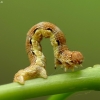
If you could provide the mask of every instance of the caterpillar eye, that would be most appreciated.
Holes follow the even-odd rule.
[[[36,28],[36,30],[35,28],[33,32],[35,33],[37,29],[38,30],[40,28]]]
[[[54,31],[50,28],[47,28],[48,31],[49,29],[52,33]]]

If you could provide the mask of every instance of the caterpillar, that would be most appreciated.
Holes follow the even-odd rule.
[[[67,46],[66,44],[66,40],[62,31],[55,25],[49,22],[41,22],[35,25],[28,31],[26,39],[26,49],[30,62],[30,66],[27,67],[27,68],[20,70],[15,74],[14,78],[14,82],[19,82],[17,83],[24,84],[25,82],[25,80],[29,80],[30,79],[39,77],[46,78],[47,78],[47,73],[45,69],[46,65],[46,59],[43,53],[42,52],[42,48],[40,43],[43,37],[46,38],[50,38],[51,44],[53,47],[55,64],[55,68],[59,65],[64,68],[65,72],[68,69],[74,69],[75,66],[78,66],[82,64],[83,60],[83,54],[82,56],[81,52],[77,51],[70,51]]]

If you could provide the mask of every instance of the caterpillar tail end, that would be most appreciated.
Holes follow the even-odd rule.
[[[30,66],[24,69],[20,70],[15,74],[14,79],[13,81],[19,83],[23,85],[25,84],[25,81],[31,79],[39,77],[37,78],[41,77],[42,78],[47,78],[47,74],[45,68],[41,67],[37,65],[33,66]]]

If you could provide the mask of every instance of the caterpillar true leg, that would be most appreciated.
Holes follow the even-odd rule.
[[[66,40],[63,33],[62,32],[58,27],[51,23],[47,22],[41,22],[35,25],[28,31],[26,41],[26,50],[28,54],[29,59],[31,64],[26,68],[19,71],[15,74],[14,80],[15,82],[19,82],[20,84],[24,84],[24,81],[30,79],[34,78],[39,77],[47,78],[47,74],[45,69],[46,61],[45,57],[42,52],[42,48],[40,43],[43,37],[48,38],[50,38],[51,44],[53,46],[55,61],[55,67],[56,69],[57,65],[59,65],[63,66],[66,72],[66,69],[72,69],[76,66],[82,64],[83,60],[83,56],[80,52],[76,51],[70,51],[66,45]]]

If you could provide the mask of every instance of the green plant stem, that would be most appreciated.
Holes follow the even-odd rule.
[[[50,96],[47,100],[64,100],[72,94],[73,94],[73,92],[69,92],[69,93],[58,94]]]
[[[96,90],[100,91],[100,65],[96,65],[93,67],[89,67],[83,70],[78,71],[69,73],[60,74],[52,76],[50,76],[46,79],[39,78],[31,80],[26,81],[25,84],[26,85],[21,85],[17,83],[13,83],[2,85],[0,87],[0,100],[21,100],[31,98],[42,96],[49,95],[51,95],[63,93],[74,92],[88,90]]]

